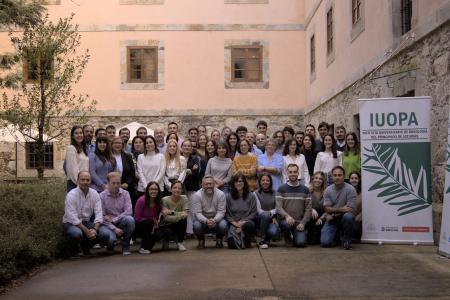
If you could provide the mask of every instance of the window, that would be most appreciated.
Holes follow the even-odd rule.
[[[53,71],[53,62],[49,60],[40,59],[31,55],[24,61],[23,68],[23,73],[24,81],[30,83],[36,82],[40,80],[41,76],[46,80],[51,79]]]
[[[401,25],[402,35],[406,33],[411,30],[412,9],[412,0],[401,0],[401,10],[400,8],[401,16]]]
[[[234,46],[231,48],[232,82],[262,82],[262,46]]]
[[[38,167],[37,154],[36,143],[34,142],[27,142],[26,145],[26,168],[29,169],[35,169]],[[53,143],[47,143],[45,144],[44,155],[44,168],[47,169],[53,169],[54,165],[53,154]]]
[[[352,24],[354,25],[360,21],[361,19],[361,10],[362,0],[352,0]]]
[[[127,82],[136,83],[158,83],[158,51],[157,47],[127,47]]]
[[[333,39],[333,7],[330,7],[330,8],[327,13],[326,18],[327,22],[326,25],[327,31],[326,29],[327,35],[327,53],[329,56],[332,52],[333,53],[334,48],[333,45],[334,40]]]
[[[310,39],[310,70],[311,74],[315,73],[316,62],[315,57],[315,35],[312,35]]]

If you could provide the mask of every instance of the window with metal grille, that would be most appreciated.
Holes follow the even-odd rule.
[[[333,44],[334,40],[333,35],[333,8],[331,7],[328,11],[326,16],[327,24],[326,22],[327,32],[327,54],[331,54],[333,51]]]
[[[144,83],[154,83],[158,82],[158,51],[157,47],[127,47],[127,82]]]
[[[401,9],[402,35],[406,33],[411,30],[412,9],[412,0],[401,0]]]
[[[262,77],[262,46],[233,46],[231,49],[232,82],[261,82],[263,78]]]
[[[315,52],[315,35],[312,35],[310,41],[310,72],[313,73],[315,72],[316,63]]]
[[[38,162],[36,144],[35,142],[27,142],[25,147],[26,153],[26,168],[29,169],[36,169],[38,166]],[[46,143],[44,146],[44,168],[47,169],[53,169],[54,167],[53,150],[53,143]]]
[[[352,0],[352,23],[353,25],[357,23],[361,18],[361,7],[362,1],[360,0]]]

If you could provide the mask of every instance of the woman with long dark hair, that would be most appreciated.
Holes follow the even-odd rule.
[[[145,139],[145,145],[144,152],[138,156],[137,167],[138,173],[139,175],[138,192],[142,194],[145,190],[145,188],[149,182],[154,181],[158,183],[162,192],[164,185],[165,159],[163,155],[159,153],[155,138],[152,136],[146,136]]]
[[[111,172],[115,170],[116,166],[116,161],[112,154],[110,144],[108,138],[102,136],[96,138],[96,148],[94,153],[89,153],[89,170],[91,177],[91,188],[95,189],[99,193],[105,190],[107,185],[107,175]]]
[[[201,159],[206,160],[206,144],[208,141],[208,140],[207,136],[203,134],[199,134],[198,138],[196,151],[198,155],[199,155]]]
[[[321,171],[327,176],[327,185],[332,184],[332,180],[331,171],[335,166],[342,166],[342,152],[336,150],[336,145],[335,140],[333,135],[328,134],[324,136],[323,141],[324,147],[324,151],[318,153],[316,159],[314,167],[314,173]]]
[[[226,140],[229,150],[229,158],[233,160],[237,152],[238,148],[239,137],[238,136],[235,132],[231,132],[228,136]]]
[[[86,144],[84,141],[83,131],[81,126],[76,125],[72,127],[70,135],[70,145],[67,147],[65,161],[65,169],[67,176],[67,192],[77,187],[77,178],[80,171],[89,171],[89,161]]]
[[[300,146],[296,140],[292,138],[286,142],[283,153],[283,183],[288,182],[287,167],[290,164],[295,164],[298,166],[299,174],[298,178],[301,183],[307,187],[311,186],[310,185],[310,181],[309,170],[306,162],[305,157],[301,152]]]
[[[276,192],[273,188],[272,183],[272,178],[270,174],[263,172],[259,178],[258,183],[258,190],[254,192],[257,202],[257,210],[258,214],[256,218],[256,222],[260,232],[261,240],[259,243],[259,247],[262,249],[267,249],[269,245],[271,239],[278,235],[279,231],[279,228],[277,220],[276,201]]]
[[[139,253],[144,254],[150,254],[153,247],[157,239],[155,233],[157,233],[159,225],[159,217],[161,210],[161,191],[158,183],[154,181],[150,181],[146,186],[144,195],[137,200],[134,211],[134,215],[136,227],[136,235],[141,236],[142,238]]]
[[[301,151],[305,157],[305,160],[307,165],[310,178],[313,176],[314,172],[314,167],[317,155],[317,152],[315,148],[315,140],[313,135],[309,134],[308,134],[306,135],[305,135],[301,149]]]
[[[361,170],[361,161],[360,148],[357,136],[355,132],[350,132],[345,135],[346,144],[344,152],[342,159],[342,163],[345,171],[345,179],[349,180],[351,172],[356,172],[359,174]]]
[[[228,232],[228,247],[231,249],[239,249],[250,248],[252,239],[255,233],[255,225],[254,220],[257,214],[257,209],[256,198],[254,194],[250,192],[249,186],[245,176],[241,173],[238,173],[233,176],[230,184],[231,190],[227,197],[226,218],[230,225]]]
[[[206,157],[205,159],[206,163],[212,158],[216,156],[217,154],[217,145],[216,141],[212,140],[209,140],[206,144]]]

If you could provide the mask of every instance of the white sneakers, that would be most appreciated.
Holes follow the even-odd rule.
[[[151,251],[149,250],[143,249],[145,248],[140,248],[139,251],[140,254],[151,254]]]
[[[178,249],[180,251],[186,251],[187,250],[185,246],[184,247],[183,243],[177,243]]]

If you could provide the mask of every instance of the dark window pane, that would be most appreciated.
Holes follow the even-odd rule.
[[[245,71],[243,70],[235,70],[234,75],[235,78],[238,79],[243,79],[245,78],[244,73],[245,75]]]

